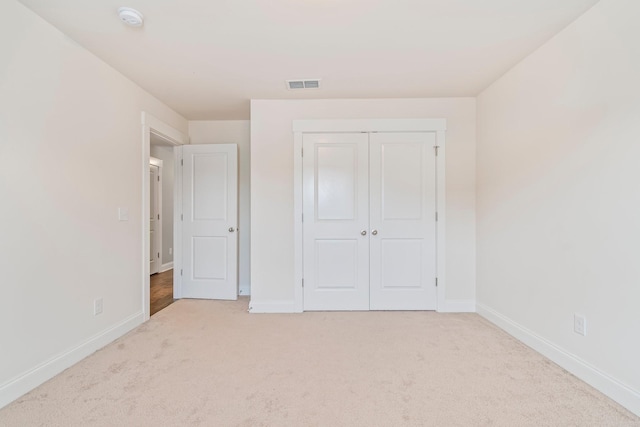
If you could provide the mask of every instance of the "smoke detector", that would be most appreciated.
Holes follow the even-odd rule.
[[[320,89],[320,83],[321,79],[298,79],[294,80],[286,80],[287,88],[291,90],[302,89]]]
[[[138,11],[132,8],[126,7],[120,7],[118,10],[118,15],[121,20],[126,24],[130,26],[137,27],[141,27],[143,24],[144,18],[142,14]]]

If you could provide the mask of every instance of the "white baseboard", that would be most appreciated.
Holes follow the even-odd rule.
[[[519,340],[548,358],[632,412],[640,417],[640,392],[631,388],[603,372],[587,362],[568,352],[489,307],[480,303],[476,303],[477,313]]]
[[[142,312],[135,314],[106,330],[90,338],[77,346],[57,355],[15,378],[12,379],[3,384],[0,384],[0,408],[5,406],[81,360],[135,328],[143,322],[144,316]]]
[[[251,300],[249,304],[249,313],[294,313],[299,312],[296,310],[295,301],[275,301],[263,302]]]
[[[300,311],[296,309],[295,302],[291,301],[274,301],[264,302],[251,300],[249,306],[249,312],[254,313],[295,313]],[[444,309],[437,309],[438,312],[452,313],[475,312],[476,310],[476,305],[475,300],[446,300]],[[241,291],[240,295],[244,295]]]
[[[162,264],[160,268],[160,273],[165,272],[169,270],[173,269],[173,261],[165,264]]]
[[[461,313],[476,312],[476,304],[475,300],[445,300],[445,305],[442,309],[438,308],[437,312],[452,313]]]

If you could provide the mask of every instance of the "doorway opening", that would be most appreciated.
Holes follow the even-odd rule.
[[[150,232],[149,236],[150,280],[150,315],[153,315],[175,301],[173,290],[173,267],[174,185],[174,145],[159,135],[152,133],[150,139],[150,204],[149,208],[150,216],[149,222]]]
[[[142,208],[143,239],[142,302],[145,322],[151,316],[174,301],[175,287],[174,257],[179,257],[179,252],[174,251],[174,208],[176,156],[174,148],[188,143],[188,137],[176,129],[148,114],[142,112],[143,187]],[[151,165],[158,167],[154,174]],[[153,179],[159,180],[153,184]],[[152,234],[156,237],[153,241]]]

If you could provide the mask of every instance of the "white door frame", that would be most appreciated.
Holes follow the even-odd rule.
[[[149,244],[149,214],[150,185],[149,180],[150,148],[151,134],[155,134],[175,146],[180,146],[189,143],[189,137],[178,130],[147,113],[143,111],[141,114],[142,136],[142,162],[141,166],[142,180],[142,198],[141,202],[142,206],[142,262],[143,266],[142,271],[142,309],[144,316],[144,322],[150,318],[150,278],[149,274],[150,268],[147,258],[150,251]],[[174,249],[174,258],[179,256],[179,251]],[[175,284],[175,268],[174,270],[174,288]],[[173,166],[177,168],[177,164]]]
[[[303,227],[302,222],[303,200],[302,145],[304,133],[367,132],[435,132],[438,152],[436,159],[436,210],[438,217],[436,224],[436,264],[437,286],[437,311],[445,311],[446,278],[445,273],[445,231],[446,227],[445,168],[445,143],[446,119],[340,119],[336,120],[293,120],[292,127],[294,135],[294,292],[295,312],[303,312]]]

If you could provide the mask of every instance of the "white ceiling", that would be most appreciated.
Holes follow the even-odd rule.
[[[248,119],[250,99],[325,98],[391,98],[475,96],[519,61],[595,4],[599,0],[19,0],[24,4],[72,38],[188,119]],[[136,8],[145,15],[145,26],[140,29],[126,27],[115,14],[120,5]],[[286,90],[285,79],[322,78],[322,89],[297,92]]]

